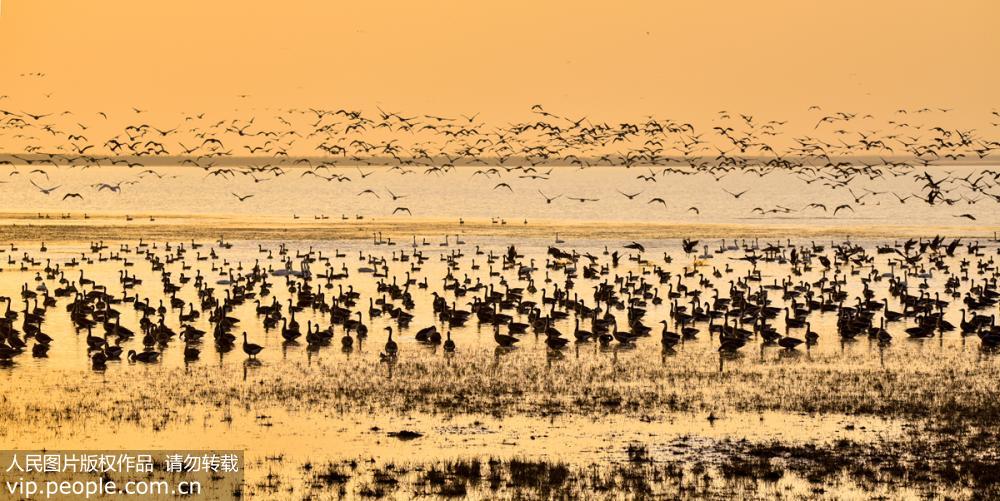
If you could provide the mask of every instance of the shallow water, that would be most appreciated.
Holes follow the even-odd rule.
[[[516,351],[496,350],[491,328],[471,318],[465,327],[449,327],[435,319],[430,292],[440,292],[448,255],[455,255],[459,280],[527,287],[512,270],[491,269],[487,257],[504,253],[510,237],[454,236],[408,238],[398,235],[393,246],[360,239],[286,240],[287,256],[297,268],[300,254],[315,251],[314,273],[348,271],[346,280],[312,280],[317,290],[336,296],[349,285],[361,295],[356,306],[369,330],[368,338],[346,353],[337,342],[317,350],[284,342],[279,331],[263,329],[251,300],[230,313],[252,342],[265,346],[258,363],[248,363],[240,348],[221,354],[208,339],[197,362],[184,362],[180,340],[156,347],[163,359],[155,364],[109,362],[106,370],[91,370],[85,332],[74,328],[62,299],[48,311],[41,329],[55,338],[47,359],[24,354],[0,371],[4,424],[0,437],[13,448],[170,448],[179,443],[248,451],[247,495],[278,500],[292,494],[365,496],[391,466],[398,484],[382,494],[402,499],[414,495],[426,473],[460,458],[508,462],[518,458],[611,475],[628,462],[627,446],[642,446],[653,468],[676,463],[697,469],[703,462],[717,480],[696,491],[709,497],[737,491],[746,497],[811,496],[820,485],[827,497],[916,496],[924,484],[880,486],[849,478],[811,482],[791,472],[776,481],[730,479],[724,475],[739,443],[828,444],[843,440],[880,447],[909,440],[920,418],[951,407],[966,417],[990,405],[992,382],[1000,375],[1000,359],[980,349],[978,337],[949,332],[929,339],[909,339],[903,331],[913,320],[888,325],[894,341],[886,347],[868,339],[842,343],[836,332],[836,313],[813,313],[809,319],[820,337],[816,344],[790,351],[753,342],[736,358],[718,357],[718,341],[701,322],[701,334],[666,353],[660,348],[658,320],[669,318],[670,301],[648,305],[644,323],[654,328],[651,337],[639,339],[634,348],[573,342],[559,354],[545,348],[544,337],[526,333]],[[98,257],[90,253],[89,242],[56,241],[43,253],[38,242],[21,242],[0,251],[0,295],[18,298],[21,286],[58,288],[57,276],[46,278],[45,265],[63,267],[66,280],[77,281],[80,273],[120,295],[119,273],[123,268],[143,282],[127,292],[157,304],[164,298],[159,276],[144,258],[145,252],[168,255],[163,240],[137,253],[135,241],[108,241]],[[596,283],[629,274],[653,283],[660,298],[677,285],[676,275],[697,265],[698,274],[680,280],[691,288],[706,277],[727,297],[729,280],[745,276],[752,266],[718,240],[706,240],[694,257],[683,253],[678,239],[643,240],[646,263],[627,258],[597,281],[576,277],[572,291],[590,300]],[[187,239],[185,260],[165,265],[173,280],[200,275],[221,295],[230,279],[254,267],[283,269],[278,242],[271,240],[233,240],[229,249],[207,240],[196,250]],[[409,271],[416,319],[404,329],[386,316],[368,317],[368,298],[381,299],[374,276],[360,271],[370,256],[384,257],[389,271],[384,282],[403,284]],[[525,264],[534,262],[537,293],[524,296],[536,301],[565,284],[565,269],[546,269],[551,238],[523,237],[515,242]],[[574,237],[556,245],[608,262],[604,247],[620,250],[624,241]],[[459,349],[451,355],[413,339],[417,329],[433,324],[451,332]],[[968,255],[963,245],[946,261],[956,273],[961,260],[992,262],[998,245],[984,238],[980,257]],[[539,495],[539,491],[498,490],[470,482],[467,495],[484,498]],[[318,488],[315,473],[331,464],[351,473],[349,480]],[[392,325],[401,350],[394,364],[379,362],[387,326]],[[788,276],[787,265],[761,262],[759,285],[772,285]],[[126,303],[116,305],[123,325],[137,331],[140,314]],[[937,269],[926,274],[926,291],[941,291],[949,274]],[[328,326],[329,316],[308,308],[295,316],[304,327],[311,321]],[[290,296],[284,278],[272,276],[272,295],[284,304]],[[846,290],[854,299],[869,268],[847,277]],[[817,282],[825,273],[816,262],[793,281]],[[958,325],[962,301],[949,298],[944,317]],[[653,482],[663,493],[676,493],[699,474],[688,472],[684,486]],[[180,312],[167,304],[166,325],[178,329]],[[574,330],[573,316],[553,325],[569,338]],[[665,284],[649,271],[658,265],[675,273]],[[423,436],[404,442],[387,434],[405,429]],[[194,287],[187,283],[176,297],[197,303]],[[886,295],[888,279],[869,283],[878,298]],[[891,239],[851,239],[870,250]],[[913,294],[919,294],[924,276],[906,276]],[[398,259],[417,250],[427,258],[422,264]],[[874,267],[889,273],[888,255],[877,254]],[[983,280],[973,267],[962,291]],[[459,310],[484,291],[454,299]],[[121,343],[125,349],[143,350],[140,338]],[[761,246],[786,240],[749,239],[744,244]],[[778,289],[769,294],[774,306],[785,304]],[[85,256],[94,260],[76,267],[64,266]],[[211,331],[204,313],[195,326]],[[951,493],[964,497],[970,492],[956,485]],[[596,488],[575,484],[582,496]],[[20,260],[26,253],[38,261],[37,266]],[[781,316],[771,323],[783,330]],[[690,308],[691,296],[678,301]],[[429,289],[416,286],[427,277]],[[520,322],[527,317],[508,310]],[[624,323],[624,311],[613,312]]]
[[[439,285],[447,272],[445,257],[462,251],[455,277],[470,285],[494,283],[494,290],[504,290],[496,281],[503,277],[511,288],[525,288],[529,283],[487,261],[491,254],[498,257],[506,250],[500,239],[464,237],[462,246],[452,236],[445,247],[444,240],[419,238],[417,248],[428,259],[415,270],[415,261],[399,262],[398,255],[413,253],[412,241],[394,247],[373,245],[365,241],[286,241],[293,263],[295,254],[312,250],[322,257],[311,268],[318,274],[348,272],[348,279],[332,281],[317,279],[319,292],[336,295],[350,289],[361,294],[355,311],[362,311],[371,344],[346,355],[335,346],[310,354],[303,344],[285,344],[279,332],[264,330],[250,300],[229,314],[240,320],[238,331],[247,331],[250,339],[266,348],[259,358],[262,362],[333,362],[348,356],[376,360],[385,335],[384,327],[394,326],[404,354],[419,357],[441,357],[441,351],[433,351],[412,338],[417,329],[437,324],[442,333],[449,328],[437,320],[431,308],[433,292],[444,293]],[[927,357],[939,352],[967,353],[969,360],[978,359],[977,339],[968,340],[954,331],[933,339],[908,340],[902,330],[914,324],[900,321],[886,326],[897,342],[885,351],[866,341],[841,343],[835,332],[836,312],[818,312],[810,316],[811,327],[821,335],[818,343],[802,353],[803,364],[812,357],[835,354],[852,363],[876,366],[888,357]],[[230,250],[211,245],[188,251],[188,259],[165,266],[174,277],[202,275],[220,295],[227,287],[219,282],[248,273],[255,265],[274,270],[283,269],[275,242],[235,242]],[[177,331],[181,310],[170,308],[169,299],[162,294],[159,277],[140,254],[122,252],[113,242],[103,258],[76,268],[63,268],[62,276],[74,282],[81,273],[100,284],[108,284],[112,296],[124,293],[115,283],[123,269],[143,281],[127,294],[149,300],[153,307],[166,303],[165,324]],[[594,285],[617,276],[637,276],[654,285],[654,294],[662,299],[676,286],[679,273],[693,268],[694,259],[682,253],[678,240],[645,241],[647,265],[627,260],[599,280],[577,279],[571,294],[590,300]],[[51,244],[39,266],[22,266],[18,259],[28,248],[0,253],[8,261],[0,278],[1,296],[16,297],[23,284],[37,291],[40,283],[51,292],[59,284],[44,279],[46,264],[62,264],[89,252],[88,244],[59,244]],[[59,334],[47,359],[19,359],[21,369],[87,368],[85,332],[75,328],[65,308],[54,308],[46,317],[43,330]],[[729,296],[728,281],[745,276],[753,268],[734,251],[718,252],[723,241],[707,242],[709,255],[700,250],[698,274],[679,281],[692,286],[700,279],[714,280],[720,296]],[[414,282],[409,288],[415,303],[413,323],[403,328],[386,315],[370,318],[366,308],[375,300],[386,300],[386,293],[375,290],[378,282],[405,284],[407,277]],[[545,270],[547,241],[530,238],[517,247],[525,262],[538,267],[535,294],[526,293],[524,299],[541,303],[543,293],[566,286],[564,270]],[[615,357],[642,357],[651,352],[659,357],[659,321],[668,318],[670,299],[658,305],[649,303],[644,323],[654,329],[651,338],[638,340],[636,351],[615,351]],[[460,353],[493,349],[492,329],[472,318],[466,326],[451,328]],[[700,337],[685,342],[678,356],[712,356],[718,345],[703,326]],[[606,245],[613,247],[621,243],[573,239],[557,246],[609,260],[603,255]],[[926,285],[928,291],[942,291],[947,274],[930,270],[927,278],[907,277],[916,294]],[[590,342],[567,352],[574,357],[592,363],[613,356]],[[774,286],[788,274],[783,266],[763,264],[758,286]],[[367,257],[384,258],[390,270],[387,278],[378,279],[357,270],[370,266]],[[275,300],[286,306],[291,298],[280,277],[272,277],[272,296],[261,301],[266,305]],[[126,304],[119,306],[122,325],[137,332],[141,313]],[[304,328],[309,321],[327,327],[330,318],[322,313],[308,308],[295,317]],[[747,357],[759,362],[782,363],[783,349],[765,349]],[[818,264],[813,270],[793,278],[794,283],[815,282],[826,275]],[[189,306],[199,304],[195,289],[189,284],[175,295]],[[519,346],[525,350],[544,350],[544,339],[528,334]],[[448,303],[466,311],[474,298],[486,290],[459,298],[449,294]],[[183,364],[181,349],[167,349],[163,353],[164,365]],[[855,276],[845,284],[851,306],[863,288]],[[954,299],[946,310],[946,319],[958,325],[962,303]],[[552,326],[571,337],[574,328],[573,317],[554,321]],[[675,273],[667,283],[649,273],[657,265]],[[877,297],[887,296],[888,279],[870,284]],[[889,274],[888,259],[897,257],[876,256],[876,269]],[[210,333],[211,327],[205,314],[192,324]],[[211,363],[237,364],[242,356],[223,356]],[[996,244],[985,243],[983,260],[997,254]],[[121,347],[141,351],[141,339],[135,338]],[[120,261],[106,259],[113,253],[133,263],[123,268]],[[210,363],[213,348],[208,345],[201,363]],[[772,291],[771,300],[781,307],[780,290]],[[731,270],[718,279],[711,278],[713,271],[723,272],[728,266]],[[694,297],[683,297],[679,303],[690,308]],[[510,311],[518,322],[528,322],[527,316]],[[616,312],[621,326],[627,325],[623,310]],[[12,310],[23,310],[25,303],[15,300]],[[218,259],[207,259],[210,252],[216,252]],[[872,247],[874,241],[855,240]],[[856,268],[867,275],[872,268]],[[782,327],[781,316],[772,322]],[[428,289],[416,285],[427,280]],[[710,288],[703,300],[715,294]],[[664,262],[666,256],[674,261],[669,265]],[[590,329],[586,318],[581,327]]]
[[[39,175],[27,176],[23,165],[16,176],[5,176],[3,212],[103,214],[222,215],[289,220],[293,214],[307,220],[322,214],[334,220],[343,215],[406,222],[407,215],[392,214],[397,207],[409,207],[414,218],[443,220],[505,218],[513,225],[523,221],[618,222],[799,226],[804,228],[921,225],[964,228],[1000,225],[1000,212],[994,210],[996,202],[956,181],[949,197],[959,201],[953,205],[930,205],[920,200],[924,181],[915,177],[928,170],[935,178],[977,176],[989,167],[955,166],[914,169],[913,173],[869,179],[859,175],[848,187],[862,200],[859,204],[847,188],[832,189],[821,180],[808,183],[792,171],[776,170],[764,176],[736,171],[719,180],[706,173],[683,175],[658,173],[656,183],[635,178],[650,173],[646,167],[551,168],[548,180],[523,179],[519,171],[489,176],[474,174],[486,167],[458,167],[447,172],[426,174],[421,170],[405,175],[386,167],[364,167],[369,176],[362,180],[356,168],[340,167],[328,171],[354,178],[351,182],[324,181],[304,174],[305,168],[286,168],[286,174],[258,183],[248,175],[236,174],[228,178],[207,175],[205,170],[189,167],[157,167],[153,169],[163,178],[148,174],[139,177],[142,168],[106,167],[79,170],[65,167],[48,167],[67,191],[83,193],[84,200],[61,200],[60,194],[43,195],[28,183]],[[122,186],[121,192],[95,191],[94,184],[139,180]],[[758,207],[767,212],[783,206],[794,212],[760,214]],[[839,204],[850,204],[854,209],[832,213]],[[901,204],[892,192],[900,196],[919,195]],[[600,199],[582,204],[568,197]],[[814,202],[825,204],[826,210],[805,207]],[[241,203],[232,193],[254,196]],[[977,217],[976,221],[955,217],[967,213]],[[549,204],[539,191],[549,197],[562,196]],[[493,188],[500,183],[508,183],[512,189]],[[736,193],[748,191],[736,199],[723,189]],[[667,204],[650,203],[652,198],[662,198]],[[640,195],[630,200],[618,192]],[[358,194],[370,188],[378,195]],[[0,177],[14,167],[0,168]],[[389,192],[404,198],[392,200]]]

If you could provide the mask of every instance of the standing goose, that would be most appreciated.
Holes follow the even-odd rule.
[[[778,341],[778,345],[788,350],[793,350],[799,345],[803,343],[803,341],[799,339],[789,336],[785,336]]]
[[[395,341],[392,340],[392,326],[388,326],[384,328],[388,333],[388,339],[385,345],[384,350],[386,355],[390,357],[395,357],[398,352],[398,347]]]
[[[119,344],[120,340],[116,340],[114,345],[109,344],[105,337],[104,352],[108,360],[119,360],[123,352],[123,348]]]
[[[350,327],[345,327],[345,332],[341,340],[342,346],[345,350],[352,348],[353,344],[353,339],[350,335]]]
[[[575,321],[574,336],[578,341],[583,342],[589,341],[593,334],[588,331],[580,329],[580,323],[578,317]]]
[[[256,356],[263,350],[262,346],[248,342],[247,334],[244,330],[243,335],[243,351],[247,354],[249,358],[256,359]]]
[[[444,343],[443,347],[446,352],[454,352],[456,347],[455,344],[451,338],[451,334],[450,329],[447,333],[447,337]]]
[[[520,340],[514,336],[501,334],[499,331],[499,324],[494,324],[494,338],[498,345],[502,347],[510,347],[517,343]]]
[[[358,322],[354,329],[356,332],[359,339],[367,336],[368,329],[363,322],[363,319],[361,311],[359,311],[356,313],[358,316]]]

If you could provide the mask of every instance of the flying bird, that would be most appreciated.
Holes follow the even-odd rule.
[[[392,214],[395,214],[401,212],[406,212],[407,214],[412,216],[411,210],[405,207],[398,207],[396,208],[395,208]]]
[[[637,250],[641,253],[642,251],[643,253],[645,249],[643,245],[639,243],[633,241],[632,243],[623,246],[624,248],[629,249]]]
[[[563,196],[562,195],[562,194],[554,196],[555,197],[549,197],[539,190],[538,191],[545,199],[547,204],[550,204],[555,200]]]
[[[44,188],[35,183],[32,179],[30,183],[37,188],[41,192],[46,195],[48,195],[60,187],[61,187],[61,185],[50,188]]]
[[[253,194],[246,195],[242,195],[242,196],[233,192],[232,195],[237,198],[241,202],[242,202],[254,196]]]
[[[833,215],[835,215],[841,210],[851,210],[851,212],[855,212],[854,208],[847,204],[843,204],[836,207],[833,212]]]

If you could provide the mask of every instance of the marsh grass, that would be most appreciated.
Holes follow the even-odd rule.
[[[109,423],[137,423],[156,431],[188,419],[180,409],[206,405],[222,409],[278,406],[292,411],[381,412],[447,414],[603,416],[610,413],[638,417],[684,412],[769,411],[824,414],[867,415],[894,418],[1000,423],[1000,400],[991,381],[1000,380],[1000,365],[992,356],[978,363],[946,352],[926,356],[938,367],[950,365],[959,369],[913,369],[921,360],[894,360],[884,368],[849,363],[832,356],[817,356],[802,365],[735,363],[722,373],[702,356],[680,357],[663,366],[641,356],[610,361],[581,361],[550,367],[534,353],[521,352],[496,361],[490,349],[466,352],[467,363],[454,364],[438,359],[399,360],[388,377],[384,366],[361,360],[338,361],[337,365],[288,363],[273,369],[265,366],[244,382],[218,367],[156,368],[137,378],[131,372],[121,371],[40,379],[13,369],[3,376],[7,395],[0,402],[1,420],[14,424],[41,420],[59,423],[84,414]],[[55,397],[42,400],[30,397],[42,393]]]
[[[754,442],[728,439],[715,442],[700,442],[682,457],[666,460],[649,458],[640,443],[625,450],[621,461],[571,464],[558,460],[518,457],[460,458],[444,461],[375,464],[354,462],[358,470],[354,476],[343,473],[342,466],[332,464],[320,469],[312,478],[333,478],[328,482],[312,483],[313,490],[348,492],[360,497],[379,498],[398,495],[447,498],[468,496],[477,499],[559,499],[617,497],[637,500],[648,497],[765,499],[780,493],[794,498],[830,495],[837,497],[865,492],[867,497],[908,497],[933,493],[958,498],[978,496],[990,497],[999,493],[997,447],[997,435],[980,430],[957,437],[919,433],[904,439],[871,444],[841,440],[826,445],[800,444],[780,441]]]

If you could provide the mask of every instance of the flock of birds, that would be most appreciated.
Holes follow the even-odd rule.
[[[66,261],[49,255],[43,243],[37,255],[10,245],[1,249],[11,269],[36,275],[9,298],[0,321],[0,362],[9,363],[27,351],[40,358],[67,333],[46,333],[46,318],[63,306],[76,330],[85,332],[91,363],[97,369],[118,358],[152,364],[175,339],[182,342],[185,361],[199,359],[203,339],[211,340],[220,356],[239,345],[251,361],[263,350],[240,325],[249,319],[236,313],[255,304],[254,319],[266,330],[277,329],[287,344],[305,343],[312,351],[337,342],[348,351],[365,340],[375,319],[387,325],[382,359],[391,362],[401,353],[393,336],[423,322],[413,338],[451,353],[458,349],[450,331],[471,322],[491,326],[498,349],[510,349],[532,331],[555,353],[572,341],[629,348],[655,331],[649,317],[657,317],[661,347],[669,352],[698,335],[716,337],[720,354],[734,353],[755,340],[793,350],[819,341],[810,319],[826,314],[836,314],[836,335],[842,342],[866,336],[887,347],[894,334],[926,338],[959,328],[964,335],[977,335],[987,350],[1000,346],[1000,329],[989,311],[997,305],[997,272],[993,257],[979,243],[938,238],[879,246],[875,252],[848,241],[827,246],[723,242],[716,251],[689,239],[680,244],[691,262],[676,267],[669,252],[656,259],[636,241],[601,256],[551,246],[546,255],[524,257],[513,244],[504,252],[470,250],[456,237],[455,246],[437,255],[446,272],[430,278],[423,268],[431,256],[425,240],[404,246],[375,234],[373,245],[397,246],[390,254],[360,251],[353,272],[346,263],[356,256],[261,246],[252,265],[224,258],[230,243],[91,244],[89,251]],[[379,108],[375,114],[345,109],[282,109],[234,117],[184,113],[170,120],[136,108],[123,114],[25,111],[0,98],[0,137],[7,151],[0,154],[0,185],[25,178],[23,187],[70,204],[95,196],[118,196],[135,185],[169,177],[156,166],[186,166],[204,170],[205,177],[265,184],[285,175],[356,186],[354,196],[385,201],[387,213],[413,215],[405,194],[374,183],[372,165],[398,176],[445,176],[464,166],[492,192],[509,193],[527,188],[547,205],[600,203],[607,195],[636,202],[636,211],[669,206],[655,187],[672,176],[709,175],[718,183],[734,172],[762,176],[778,171],[794,173],[802,183],[823,185],[841,197],[795,209],[777,203],[750,211],[763,216],[794,212],[851,213],[861,206],[911,202],[943,207],[972,206],[985,199],[1000,204],[1000,171],[986,168],[960,175],[948,166],[989,162],[1000,145],[988,132],[948,125],[948,109],[897,110],[888,121],[866,114],[809,108],[815,122],[796,131],[788,123],[720,110],[709,127],[651,116],[638,121],[617,123],[553,113],[538,105],[531,106],[529,120],[501,125],[472,116],[409,115]],[[647,185],[647,189],[568,193],[553,178],[553,169],[616,166]],[[66,186],[62,172],[110,166],[134,169],[135,174],[86,186]],[[919,189],[904,193],[869,188],[866,183],[903,176],[911,178]],[[101,282],[84,270],[95,263],[119,263],[118,281]],[[431,301],[435,318],[417,318],[413,311],[419,298]],[[945,318],[950,302],[964,303],[958,328]],[[230,189],[227,194],[236,205],[253,200],[259,193]],[[736,201],[751,190],[732,186],[719,188]],[[758,263],[779,271],[767,284]],[[143,278],[130,270],[141,262],[152,276]],[[989,128],[1000,127],[1000,111],[991,111]],[[137,311],[137,324],[127,322],[124,308]],[[575,324],[569,336],[558,330],[570,318]],[[365,309],[361,290],[373,290]],[[308,271],[315,262],[325,267],[320,273]],[[901,333],[893,328],[899,321],[909,324]],[[953,215],[975,221],[970,211]],[[148,281],[163,291],[155,298]]]
[[[425,238],[401,245],[375,234],[371,246],[352,254],[292,248],[282,242],[243,251],[253,262],[234,259],[233,244],[221,239],[214,242],[92,244],[78,255],[54,254],[44,245],[31,250],[5,245],[7,272],[18,273],[18,279],[3,281],[20,292],[0,298],[0,363],[11,365],[26,353],[44,359],[54,344],[78,342],[84,334],[90,364],[99,371],[123,357],[133,363],[156,363],[167,349],[181,349],[186,363],[200,359],[205,344],[211,344],[220,357],[240,346],[251,364],[266,347],[252,342],[248,333],[278,332],[285,347],[305,344],[310,353],[334,344],[349,352],[383,329],[381,361],[392,364],[405,353],[392,335],[412,335],[414,341],[453,354],[464,341],[451,333],[471,323],[492,330],[498,356],[532,335],[543,342],[548,353],[556,357],[571,343],[611,349],[631,349],[655,336],[665,356],[697,338],[710,337],[721,357],[736,356],[746,345],[774,346],[789,350],[809,349],[823,338],[844,344],[865,337],[885,349],[896,337],[931,338],[953,331],[979,339],[984,352],[1000,349],[1000,332],[995,313],[1000,300],[995,244],[938,237],[866,247],[850,241],[820,245],[813,243],[733,241],[708,244],[686,239],[660,256],[638,241],[594,253],[553,246],[526,257],[513,245],[494,251],[447,238],[434,247]],[[65,311],[74,331],[53,332],[47,321]],[[98,266],[117,269],[117,278],[98,280],[92,271]],[[812,325],[823,320],[836,326],[820,334]]]
[[[413,214],[403,195],[374,184],[367,166],[387,166],[393,175],[445,175],[467,166],[472,178],[489,178],[483,189],[499,193],[513,193],[515,178],[546,204],[593,204],[607,197],[623,197],[636,203],[635,210],[664,209],[669,201],[656,192],[658,184],[675,176],[707,174],[719,182],[735,171],[763,176],[776,171],[794,172],[803,183],[822,185],[832,190],[831,202],[792,208],[779,202],[750,211],[761,216],[797,212],[838,215],[854,213],[860,206],[911,202],[944,207],[970,207],[981,201],[1000,203],[1000,170],[986,168],[963,176],[948,172],[948,165],[988,162],[1000,146],[988,132],[948,125],[948,109],[897,110],[889,120],[876,119],[873,115],[809,108],[816,122],[792,128],[788,122],[723,111],[703,130],[692,123],[650,116],[640,121],[615,123],[549,112],[541,105],[531,106],[529,120],[504,125],[488,123],[477,114],[466,116],[411,115],[379,109],[373,114],[344,109],[289,109],[227,117],[199,113],[154,119],[150,111],[133,108],[125,114],[23,111],[0,103],[0,137],[7,151],[0,155],[0,165],[10,168],[1,184],[18,175],[26,178],[25,187],[71,204],[91,197],[120,194],[136,184],[171,176],[154,168],[163,165],[180,165],[203,169],[207,178],[253,180],[253,187],[286,175],[314,178],[318,182],[356,185],[356,196],[384,200],[387,214]],[[552,179],[552,168],[618,166],[642,171],[635,176],[649,188],[568,194]],[[82,186],[68,186],[58,178],[62,169],[85,169],[116,165],[135,169],[135,175]],[[920,189],[904,192],[884,190],[868,183],[902,176],[912,178]],[[233,204],[246,203],[258,195],[254,191],[228,189]],[[731,186],[724,191],[739,200],[748,190]],[[959,208],[954,217],[977,220],[972,210]],[[1000,126],[1000,110],[989,114],[989,129]],[[691,205],[685,212],[698,215],[702,209]]]

